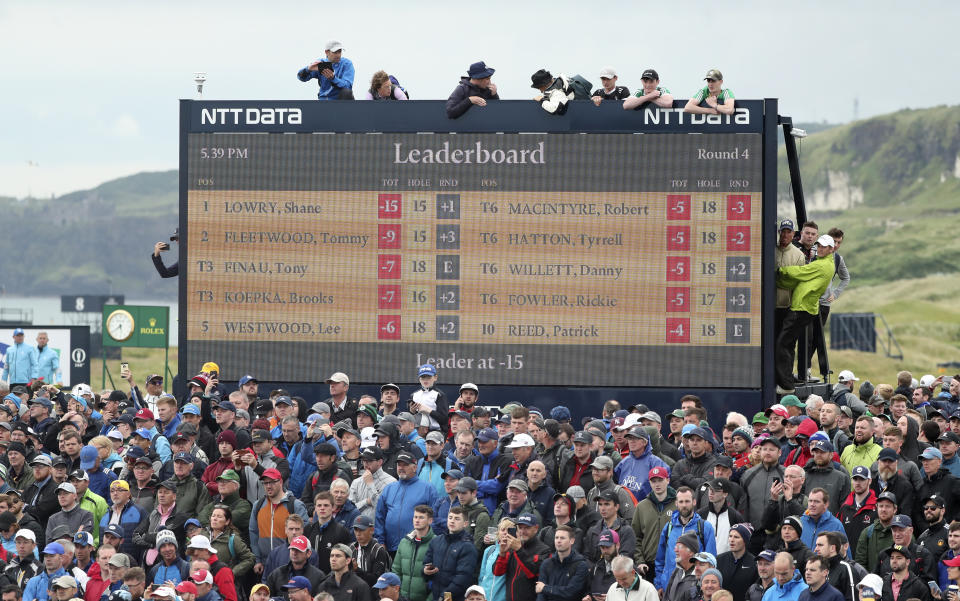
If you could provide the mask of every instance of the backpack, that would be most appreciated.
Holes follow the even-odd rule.
[[[576,74],[569,78],[569,86],[574,95],[574,100],[589,100],[591,97],[591,92],[593,88],[592,84],[580,74]]]
[[[702,549],[706,547],[704,535],[704,520],[698,517],[697,522],[696,529],[698,538]],[[669,540],[672,530],[673,524],[672,520],[668,523],[667,534],[667,540]]]
[[[288,494],[285,500],[285,504],[289,515],[295,515],[295,498],[292,494]],[[253,508],[252,515],[254,520],[256,520],[256,516],[267,500],[267,497],[261,497]],[[232,545],[232,535],[230,542]],[[233,551],[231,547],[231,554]]]

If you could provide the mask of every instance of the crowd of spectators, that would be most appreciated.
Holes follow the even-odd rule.
[[[0,391],[0,589],[4,599],[167,600],[320,600],[589,601],[860,600],[955,599],[960,560],[960,379],[897,373],[895,383],[871,385],[845,370],[832,398],[786,396],[749,419],[740,413],[709,416],[698,396],[682,395],[669,413],[607,401],[594,416],[575,421],[567,408],[485,404],[474,383],[463,383],[454,400],[437,387],[438,371],[428,363],[418,369],[419,386],[382,385],[379,398],[351,395],[349,377],[339,372],[328,377],[329,397],[316,403],[281,390],[263,391],[252,374],[231,385],[219,380],[220,367],[210,361],[192,378],[182,399],[166,393],[161,376],[149,375],[142,391],[130,370],[123,372],[129,387],[95,393],[84,383],[67,390],[37,381]]]
[[[607,66],[599,70],[600,86],[595,88],[588,79],[581,75],[554,75],[546,69],[540,69],[531,76],[532,87],[540,92],[532,98],[551,114],[564,114],[570,100],[591,100],[597,107],[603,102],[619,102],[625,110],[637,110],[648,106],[673,107],[673,97],[668,89],[660,85],[659,75],[655,69],[645,69],[641,76],[641,86],[633,95],[626,86],[619,85],[617,69]],[[304,82],[317,80],[318,87],[317,100],[352,100],[355,72],[353,63],[343,55],[343,44],[335,39],[325,43],[325,55],[297,71],[297,77]],[[472,64],[448,98],[446,105],[447,116],[452,119],[462,116],[473,106],[486,106],[488,102],[500,99],[496,86],[491,79],[496,70],[479,61]],[[717,69],[709,69],[704,78],[705,85],[693,93],[682,109],[687,113],[714,115],[733,115],[735,108],[735,98],[732,90],[723,87],[723,74]],[[368,100],[408,100],[410,96],[395,77],[380,69],[373,76],[364,98]]]

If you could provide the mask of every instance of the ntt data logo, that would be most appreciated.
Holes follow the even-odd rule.
[[[300,108],[291,108],[279,107],[275,108],[262,107],[258,108],[208,108],[201,109],[201,125],[298,125],[302,124],[302,112]]]

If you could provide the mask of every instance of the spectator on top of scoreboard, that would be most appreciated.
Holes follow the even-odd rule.
[[[596,106],[600,106],[601,102],[605,100],[622,100],[630,97],[630,92],[628,88],[616,85],[618,78],[617,71],[612,67],[608,66],[601,69],[600,74],[602,86],[593,91],[591,95],[591,99]]]
[[[488,100],[499,100],[496,84],[491,82],[491,77],[495,73],[495,69],[486,66],[484,60],[471,64],[466,77],[461,77],[460,82],[448,98],[446,105],[446,115],[451,119],[458,118],[468,111],[473,105],[486,106]]]
[[[777,268],[790,265],[802,265],[806,263],[806,259],[801,251],[792,244],[795,230],[794,222],[789,219],[785,219],[780,222],[778,229],[778,244],[775,251],[775,262]],[[777,288],[776,294],[775,321],[774,336],[778,335],[791,303],[791,291],[786,288]]]
[[[652,69],[648,69],[643,72],[641,79],[642,83],[642,89],[637,91],[635,95],[625,100],[623,106],[624,110],[634,110],[639,109],[648,103],[652,103],[658,107],[669,108],[673,107],[673,96],[667,88],[660,86],[659,76],[656,70]]]
[[[350,60],[342,56],[343,46],[339,41],[331,40],[325,44],[325,58],[318,59],[300,70],[297,75],[301,81],[306,82],[312,79],[317,79],[319,87],[317,96],[319,100],[354,100],[354,95],[352,90],[355,73],[354,65]]]
[[[532,87],[542,92],[533,98],[546,111],[552,114],[561,115],[566,112],[569,101],[574,100],[576,95],[569,78],[561,73],[555,78],[548,70],[540,69],[531,76]]]
[[[731,89],[723,88],[723,75],[718,69],[709,69],[704,78],[708,84],[700,89],[693,97],[689,99],[683,112],[699,114],[722,114],[731,115],[734,111],[735,97]]]
[[[394,84],[389,74],[382,70],[375,72],[372,78],[370,88],[367,92],[365,98],[367,100],[409,100],[403,89],[398,85]]]

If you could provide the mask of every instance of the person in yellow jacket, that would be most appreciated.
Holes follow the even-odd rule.
[[[828,235],[822,235],[817,240],[817,258],[805,265],[778,267],[776,287],[792,290],[790,308],[785,318],[776,343],[775,368],[778,394],[793,393],[797,381],[792,373],[792,367],[795,357],[795,347],[800,336],[819,314],[819,299],[829,285],[834,275],[835,269],[834,261],[829,257],[835,251],[835,241]]]

